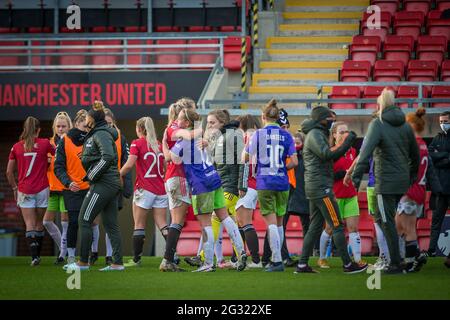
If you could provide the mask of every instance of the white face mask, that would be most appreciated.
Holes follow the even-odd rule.
[[[445,132],[443,133],[447,133],[450,129],[450,124],[446,123],[442,123],[444,124],[440,124],[441,129]]]

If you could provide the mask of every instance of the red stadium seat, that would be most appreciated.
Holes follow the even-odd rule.
[[[417,52],[417,58],[420,60],[436,61],[438,65],[441,65],[447,50],[447,39],[443,36],[433,36],[425,35],[419,37],[418,41]]]
[[[122,63],[122,55],[92,55],[92,64],[97,65],[113,65]],[[92,45],[105,46],[109,46],[120,45],[122,44],[121,40],[96,40],[92,41]],[[118,48],[107,48],[95,49],[91,49],[91,52],[96,53],[119,53],[123,51],[122,49]]]
[[[241,26],[221,26],[220,28],[219,26],[219,31],[222,32],[240,32],[241,30]]]
[[[328,98],[330,99],[356,99],[360,98],[360,91],[359,87],[336,86],[332,88],[332,91]],[[331,108],[334,109],[356,109],[357,105],[358,104],[346,102],[348,103],[342,102],[338,102],[340,103],[331,103]]]
[[[84,28],[76,29],[69,29],[66,27],[61,27],[60,30],[61,33],[81,33],[85,31],[85,29]]]
[[[402,61],[398,61],[378,60],[375,64],[373,77],[374,81],[386,82],[393,81],[401,81],[404,76],[404,65]]]
[[[431,7],[431,0],[403,0],[403,7],[405,11],[412,12],[422,12],[425,16],[428,13]]]
[[[137,27],[139,26],[130,26],[128,27],[124,27],[124,32],[147,32],[147,27],[145,26]]]
[[[29,28],[28,29],[28,33],[50,33],[52,32],[52,28],[48,27],[31,27]]]
[[[302,225],[299,216],[290,215],[288,222],[286,226],[285,234],[287,247],[289,252],[299,254],[302,247],[304,235],[303,234]]]
[[[91,30],[91,32],[98,33],[112,33],[117,31],[115,27],[111,26],[107,27],[103,26],[98,26],[100,27],[93,27]]]
[[[414,12],[400,11],[395,14],[394,23],[394,34],[399,35],[412,36],[416,41],[421,33],[421,29],[424,23],[425,14],[422,12]]]
[[[371,28],[367,24],[367,20],[372,15],[366,12],[365,12],[361,23],[362,29],[362,34],[368,36],[377,36],[381,38],[379,39],[383,42],[386,36],[389,32],[389,31],[391,24],[391,14],[388,12],[381,12],[380,15],[380,27],[379,29],[375,28]]]
[[[431,97],[432,98],[441,98],[439,99],[445,98],[449,98],[449,102],[450,100],[450,86],[435,86],[432,88]],[[433,102],[432,107],[448,107],[450,106],[450,102],[446,103],[440,102],[442,103],[434,103]]]
[[[436,61],[410,60],[408,66],[408,70],[407,81],[434,81],[437,79],[438,67]]]
[[[130,64],[147,64],[151,63],[149,52],[153,51],[152,50],[151,48],[127,48],[128,55],[127,59],[127,63]],[[127,41],[128,46],[129,45],[152,45],[154,41],[150,40],[141,40],[133,39]],[[135,54],[129,54],[131,53],[137,53]]]
[[[368,86],[364,88],[363,94],[363,98],[369,99],[376,99],[378,98],[385,87],[383,86]],[[363,104],[363,108],[368,109],[376,109],[378,103],[374,102],[372,103],[367,103]]]
[[[200,239],[202,233],[200,223],[197,221],[186,220],[185,224],[182,230],[177,246],[177,254],[184,256],[193,256],[197,255],[197,251]]]
[[[446,0],[436,0],[436,4],[437,8],[439,11],[443,11],[447,9],[450,9],[450,1]]]
[[[188,27],[188,32],[212,32],[213,30],[211,26],[192,26]]]
[[[450,60],[446,60],[442,62],[441,69],[441,81],[450,81]]]
[[[417,235],[420,249],[423,250],[427,250],[429,245],[431,228],[431,222],[430,220],[425,218],[426,219],[418,219],[417,222],[416,227],[417,231]]]
[[[182,64],[183,58],[180,52],[185,51],[185,48],[179,48],[176,47],[172,48],[158,48],[153,51],[158,52],[166,52],[168,53],[160,54],[156,55],[156,63],[159,64]],[[186,40],[172,40],[167,39],[163,40],[157,40],[155,44],[162,45],[182,45],[186,44]]]
[[[383,12],[388,12],[393,16],[398,9],[399,7],[400,1],[398,0],[372,0],[371,3],[371,5],[376,5],[380,7],[382,13]]]
[[[155,32],[180,32],[181,30],[181,28],[177,26],[160,26],[155,28]]]
[[[387,60],[402,61],[406,66],[410,59],[411,53],[414,49],[414,37],[410,36],[388,35],[385,40],[384,49],[384,59]]]
[[[82,53],[86,53],[87,49],[79,49],[67,48],[65,49],[63,48],[58,52],[68,54],[66,55],[61,55],[59,58],[60,62],[58,63],[61,65],[82,65],[86,63],[86,55],[82,54]],[[60,42],[60,46],[85,46],[89,45],[89,41],[85,40],[65,40]],[[74,53],[80,53],[79,55],[74,55]]]
[[[9,33],[19,33],[20,31],[20,29],[18,28],[0,28],[0,34]]]
[[[188,56],[188,63],[191,64],[215,64],[218,54],[191,54],[191,52],[197,52],[201,51],[208,52],[208,51],[213,52],[218,51],[219,48],[206,48],[208,47],[203,48],[199,47],[200,48],[188,48],[189,55]],[[205,44],[218,44],[218,40],[208,40],[198,39],[194,39],[187,42],[190,44],[194,44],[198,45]]]
[[[230,70],[235,71],[240,70],[241,66],[241,37],[229,37],[224,40],[224,67]],[[251,47],[250,41],[250,37],[248,35],[246,38],[246,47],[247,55],[250,51]]]
[[[0,56],[0,65],[3,66],[18,66],[22,64],[21,62],[26,60],[24,59],[26,58],[18,56],[17,54],[26,53],[26,50],[16,49],[2,49],[1,48],[0,53],[5,54],[10,54],[7,56]],[[0,47],[24,46],[24,43],[20,41],[0,41]]]
[[[37,50],[32,50],[32,54],[44,54],[42,55],[37,55],[32,57],[31,61],[33,66],[40,65],[52,65],[53,59],[54,58],[50,55],[45,55],[45,53],[52,53],[59,52],[55,49],[35,49]],[[54,41],[32,41],[31,44],[33,46],[56,46],[58,42]]]
[[[375,36],[369,36],[357,35],[353,37],[352,43],[350,46],[350,52],[351,60],[356,61],[369,61],[371,64],[373,66],[377,58],[377,55],[380,50],[381,46],[381,42],[379,37]]]
[[[371,75],[371,65],[369,61],[357,61],[347,60],[343,62],[343,66],[340,75],[340,80],[344,82],[364,82],[368,81]]]
[[[433,36],[445,36],[448,42],[450,39],[450,20],[446,19],[429,19],[427,25],[427,29],[428,35]]]
[[[418,93],[419,91],[418,86],[400,86],[398,90],[397,97],[398,98],[418,98]],[[422,89],[422,96],[423,98],[427,98],[429,94],[429,91],[427,87],[423,86]],[[404,102],[405,103],[398,103],[398,106],[402,108],[408,108],[408,103]],[[411,106],[414,108],[417,108],[419,104],[415,103]]]

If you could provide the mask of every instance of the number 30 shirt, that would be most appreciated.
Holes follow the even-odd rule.
[[[48,154],[55,155],[55,150],[48,139],[36,138],[34,144],[33,149],[29,152],[25,151],[24,141],[20,141],[13,145],[8,159],[16,161],[18,173],[18,191],[25,194],[36,194],[50,186],[47,177],[47,172],[49,164],[48,158]]]
[[[207,152],[198,148],[195,140],[188,141],[186,140],[179,140],[171,150],[171,153],[182,158],[182,160],[186,178],[191,188],[192,195],[196,195],[214,191],[221,187],[222,183],[220,177],[212,164]]]
[[[136,168],[136,178],[135,189],[144,189],[156,195],[165,195],[166,193],[164,185],[164,156],[162,152],[161,144],[158,143],[160,153],[156,154],[149,146],[145,138],[141,138],[139,139],[133,140],[130,146],[130,155],[133,155],[137,157]]]
[[[286,159],[296,153],[294,141],[290,133],[279,127],[279,125],[274,123],[270,123],[263,128],[256,131],[253,135],[248,146],[246,148],[246,152],[257,157],[257,166],[256,189],[259,190],[286,191],[290,189],[289,181],[286,168]]]

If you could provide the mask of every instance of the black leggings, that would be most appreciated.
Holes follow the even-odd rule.
[[[68,214],[69,221],[67,233],[67,248],[76,248],[77,244],[78,228],[78,219],[81,206],[86,195],[89,190],[81,190],[77,192],[73,192],[68,190],[64,190],[63,195],[65,204]]]

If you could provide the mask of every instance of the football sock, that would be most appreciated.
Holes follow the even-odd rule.
[[[222,222],[235,248],[239,253],[239,254],[244,250],[242,238],[241,239],[237,225],[232,218],[228,216],[228,217],[223,220]]]
[[[359,232],[352,232],[350,233],[349,234],[349,242],[353,253],[354,261],[358,263],[359,262],[361,261],[361,241],[360,237]]]
[[[110,239],[107,233],[105,233],[105,237],[106,251],[106,256],[108,257],[112,257],[113,253],[112,246]]]
[[[208,227],[204,227],[204,241],[203,245],[205,258],[205,263],[209,265],[213,265],[214,249],[214,236],[213,231],[211,226],[206,226]]]
[[[169,226],[169,230],[166,242],[166,247],[164,257],[167,261],[174,262],[174,254],[175,254],[178,241],[182,229],[182,225],[178,224],[172,224]]]
[[[408,264],[408,262],[413,262],[415,257],[419,255],[417,254],[420,253],[418,248],[418,244],[417,240],[412,240],[414,241],[406,241],[405,250],[405,260]]]
[[[143,229],[135,229],[133,233],[133,242],[134,256],[133,261],[137,263],[140,260],[143,253],[143,249],[145,238],[145,230]]]
[[[214,234],[215,238],[214,239],[214,250],[216,257],[218,263],[224,259],[223,254],[223,246],[222,248],[223,242],[223,226],[224,225],[220,224],[219,230],[217,234]]]
[[[27,231],[26,233],[26,237],[30,251],[30,252],[32,259],[34,259],[38,257],[38,247],[39,245],[36,239],[36,232],[32,230],[33,231]]]
[[[61,250],[61,233],[59,229],[56,224],[52,221],[43,220],[43,224],[45,228],[52,238],[58,247],[59,250]]]
[[[274,224],[270,224],[268,227],[269,239],[269,243],[272,253],[272,259],[271,259],[273,263],[280,262],[281,262],[281,247],[279,235],[278,231],[278,227]]]
[[[61,221],[62,229],[61,239],[60,252],[60,257],[64,257],[63,258],[67,255],[67,233],[69,221]]]
[[[169,225],[168,225],[164,226],[164,227],[160,229],[160,231],[166,242],[167,240],[167,238],[169,230]]]
[[[244,233],[245,231],[245,236],[246,242],[252,257],[252,261],[256,264],[260,262],[259,251],[259,246],[258,237],[255,229],[253,225],[252,224],[248,224],[243,227]]]
[[[92,228],[92,239],[91,252],[98,252],[99,233],[99,225],[93,225]]]
[[[39,258],[41,256],[41,252],[43,240],[44,238],[45,233],[42,229],[42,231],[35,231],[36,236],[36,240],[38,244],[37,250],[37,254]]]
[[[320,237],[320,244],[319,248],[320,252],[320,259],[326,259],[327,256],[326,255],[327,248],[331,239],[331,235],[329,235],[324,229]]]
[[[398,240],[399,238],[399,243],[400,255],[401,259],[405,259],[406,255],[405,239],[404,236],[400,236],[399,234]]]
[[[390,263],[390,256],[388,248],[386,239],[382,230],[378,223],[374,223],[376,234],[377,241],[380,253],[380,257],[384,257],[388,263],[389,261]]]

